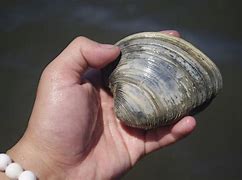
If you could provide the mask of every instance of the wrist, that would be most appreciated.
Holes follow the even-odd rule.
[[[0,179],[3,180],[9,180],[5,174],[5,173],[0,171]]]
[[[9,150],[8,149],[7,153],[11,158],[13,161],[19,163],[25,170],[29,170],[35,173],[35,174],[39,180],[44,179],[61,179],[62,173],[61,169],[53,162],[51,160],[45,153],[40,151],[37,147],[32,144],[31,141],[26,141],[23,137],[16,145]]]

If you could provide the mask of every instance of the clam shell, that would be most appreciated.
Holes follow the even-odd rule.
[[[189,43],[182,39],[157,32],[144,32],[128,36],[116,43],[121,49],[121,55],[116,61],[108,66],[104,70],[104,76],[113,95],[114,101],[114,108],[117,118],[129,126],[145,129],[149,129],[156,128],[160,126],[172,124],[186,115],[193,113],[207,106],[222,88],[222,77],[216,65],[205,55],[199,50]]]

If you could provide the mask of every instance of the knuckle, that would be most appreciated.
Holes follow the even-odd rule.
[[[49,77],[53,76],[54,72],[53,67],[52,69],[51,64],[50,64],[46,67],[45,68],[42,72],[41,77]]]
[[[69,74],[68,73],[63,67],[59,67],[50,63],[50,64],[42,71],[41,78],[39,79],[44,80],[47,82],[58,83],[63,83],[67,79],[69,78]]]
[[[53,61],[46,66],[42,72],[42,76],[49,77],[51,77],[55,75],[56,73],[57,75],[58,69],[59,69],[61,68],[57,65],[60,63],[56,63],[55,60]]]
[[[73,40],[74,45],[75,44],[81,44],[86,41],[87,41],[87,38],[83,36],[79,36],[77,37]]]

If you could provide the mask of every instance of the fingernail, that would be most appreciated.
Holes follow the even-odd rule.
[[[117,46],[109,44],[100,44],[101,47],[107,49],[116,49],[117,47]]]
[[[170,35],[178,37],[180,37],[180,33],[178,31],[174,30],[162,30],[164,31],[160,31],[160,32]]]

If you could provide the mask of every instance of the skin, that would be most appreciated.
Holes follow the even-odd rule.
[[[19,163],[26,169],[30,169],[36,174],[39,179],[111,179],[120,177],[126,172],[133,167],[138,160],[145,155],[176,142],[191,133],[195,127],[195,118],[187,116],[174,125],[157,129],[147,131],[128,127],[124,125],[117,120],[113,111],[113,98],[102,86],[101,76],[98,70],[112,61],[119,55],[120,51],[118,47],[111,45],[103,45],[83,37],[78,37],[68,45],[64,51],[46,67],[42,74],[39,84],[36,99],[27,129],[23,136],[16,145],[7,152],[14,161]],[[163,31],[162,33],[179,36],[179,33],[175,31]],[[6,179],[5,175],[1,172],[0,179]]]

